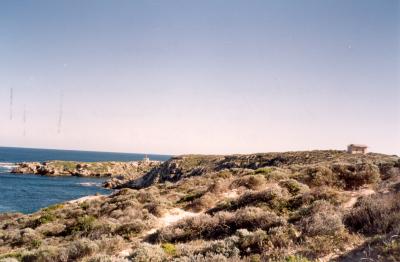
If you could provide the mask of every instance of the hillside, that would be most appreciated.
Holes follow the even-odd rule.
[[[400,261],[400,157],[379,154],[351,155],[341,151],[305,151],[296,152],[219,156],[189,155],[175,157],[154,167],[142,176],[116,186],[119,190],[110,196],[96,196],[49,207],[30,215],[14,214],[0,214],[0,258],[24,261],[303,261],[322,260],[351,261],[365,259],[377,261]]]

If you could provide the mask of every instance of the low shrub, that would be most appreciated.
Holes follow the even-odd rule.
[[[353,242],[358,241],[356,236],[351,235],[345,230],[341,230],[336,232],[332,235],[318,235],[310,237],[307,236],[303,238],[301,242],[299,255],[305,256],[311,260],[318,260],[329,254],[339,252],[343,252],[347,250],[349,246],[351,246]]]
[[[96,241],[99,250],[103,253],[110,255],[114,255],[125,248],[126,248],[126,243],[122,237],[120,236],[114,236],[112,237],[104,237],[101,239]]]
[[[233,188],[237,188],[242,186],[247,188],[250,189],[255,190],[259,189],[265,184],[265,180],[264,176],[260,175],[248,175],[236,179],[233,181],[230,187]]]
[[[232,177],[232,173],[228,170],[224,169],[226,170],[222,170],[216,173],[215,174],[214,176],[219,178],[226,179],[230,178]]]
[[[87,210],[90,206],[90,202],[88,201],[84,201],[80,203],[79,202],[79,207],[83,209],[83,210]]]
[[[161,246],[165,253],[170,256],[175,256],[177,254],[177,250],[175,245],[171,243],[163,243]]]
[[[132,261],[143,262],[147,262],[149,261],[154,262],[158,262],[167,261],[167,257],[164,251],[160,246],[156,245],[152,245],[144,243],[134,248],[133,252],[131,253],[129,257]]]
[[[142,220],[136,219],[131,222],[127,224],[124,224],[118,227],[116,231],[116,234],[120,235],[126,238],[130,238],[131,237],[136,236],[140,233],[147,228],[145,223]]]
[[[286,179],[288,180],[283,180],[279,182],[279,185],[284,188],[286,188],[289,192],[290,194],[295,195],[301,193],[303,193],[309,191],[309,187],[308,186],[297,181],[293,179]]]
[[[360,198],[357,202],[354,207],[345,217],[344,222],[351,230],[362,233],[367,235],[387,233],[394,231],[400,230],[400,192],[395,193],[377,194]]]
[[[177,203],[179,204],[180,203],[190,202],[198,198],[199,198],[205,194],[205,192],[201,191],[202,192],[197,192],[191,193],[182,197],[183,198],[179,199]]]
[[[306,211],[307,214],[301,219],[299,224],[302,229],[303,233],[308,236],[329,235],[335,235],[337,231],[341,231],[345,228],[342,222],[342,215],[337,211],[335,207],[328,202],[322,200],[314,202],[312,206]]]
[[[31,221],[30,220],[27,224],[27,227],[34,228],[34,229],[42,225],[43,224],[49,223],[55,220],[56,218],[56,217],[53,213],[49,212],[46,211],[46,212],[41,213],[40,217]]]
[[[67,252],[63,249],[60,249],[56,247],[49,246],[45,246],[38,249],[30,253],[26,254],[23,255],[21,259],[22,262],[38,262],[36,261],[45,262],[67,262],[68,260],[68,256]]]
[[[42,237],[39,233],[34,230],[30,228],[25,228],[20,231],[20,235],[18,239],[16,239],[15,244],[20,245],[26,245],[30,247],[31,248],[36,248],[40,246],[41,241]]]
[[[44,224],[36,228],[36,231],[39,232],[45,236],[56,236],[60,235],[64,231],[66,227],[63,223],[56,221]]]
[[[332,166],[332,170],[338,177],[338,178],[344,182],[344,189],[356,189],[363,185],[368,184],[374,184],[380,180],[380,176],[379,169],[376,165],[368,163],[359,163],[355,164],[336,164]]]
[[[380,180],[380,176],[379,169],[376,165],[369,163],[358,163],[354,164],[342,163],[339,163],[328,166],[318,165],[306,168],[298,178],[302,180],[307,184],[313,186],[332,186],[349,190],[358,188],[366,184],[374,184]]]
[[[320,165],[314,165],[316,166],[311,166],[304,169],[301,174],[299,178],[305,182],[307,184],[311,186],[341,186],[341,183],[333,173],[331,169],[329,167]]]
[[[234,213],[224,212],[220,212],[212,216],[204,214],[184,219],[168,227],[162,229],[157,232],[154,237],[154,240],[164,242],[170,242],[172,243],[204,238],[205,239],[219,239],[233,234],[237,229],[246,228],[251,230],[258,229],[268,229],[272,227],[280,226],[285,224],[285,220],[279,217],[275,214],[271,212],[265,211],[259,208],[251,207],[247,207],[238,210]]]
[[[192,252],[194,253],[198,253],[206,256],[211,254],[216,255],[221,255],[232,260],[235,258],[239,257],[240,253],[240,251],[237,247],[239,237],[235,236],[231,236],[226,238],[219,240],[210,241],[205,243],[205,247],[203,247],[200,251],[196,252]]]
[[[88,239],[80,239],[70,243],[67,249],[68,259],[72,261],[75,261],[84,257],[90,256],[95,254],[98,250],[98,246],[93,242]]]
[[[165,210],[161,204],[157,202],[153,203],[149,203],[144,205],[143,207],[148,210],[151,214],[157,217],[161,217],[165,212]]]
[[[325,200],[333,205],[337,206],[345,202],[349,198],[342,194],[337,190],[333,188],[326,186],[322,186],[320,187],[314,187],[309,191],[298,195],[289,200],[289,205],[291,210],[295,210],[302,207],[306,207],[310,205],[314,202],[320,200]]]
[[[220,194],[227,191],[229,188],[229,181],[225,179],[218,179],[218,180],[214,182],[208,187],[207,192],[210,192],[214,194]]]
[[[262,167],[264,168],[260,168],[256,169],[254,173],[257,174],[267,175],[271,173],[272,173],[272,172],[274,169],[270,167]]]
[[[220,205],[207,211],[207,213],[212,214],[224,210],[229,211],[236,210],[243,207],[248,206],[252,206],[261,205],[270,209],[275,212],[280,213],[287,207],[288,195],[286,190],[284,190],[278,186],[275,186],[268,189],[260,191],[252,192],[247,192],[239,197],[238,199],[233,200],[229,202],[224,205]]]
[[[103,220],[97,220],[95,224],[92,226],[91,227],[89,232],[86,232],[86,235],[89,239],[94,240],[113,235],[116,228],[116,225],[107,221]]]
[[[201,196],[201,197],[194,200],[188,206],[188,207],[196,212],[199,212],[205,209],[207,209],[211,207],[215,204],[215,195],[214,197],[211,193],[207,193]]]
[[[68,226],[65,230],[65,234],[69,235],[72,234],[79,234],[86,235],[91,231],[93,230],[95,226],[95,222],[97,221],[97,218],[93,216],[85,215],[84,216],[78,217],[75,223],[69,227]]]

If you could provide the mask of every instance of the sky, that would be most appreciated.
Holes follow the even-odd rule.
[[[0,6],[0,146],[7,146],[169,154],[199,153],[218,154],[324,149],[344,149],[348,143],[368,144],[370,151],[400,155],[400,1],[392,0],[377,1],[363,0],[240,1],[230,0],[180,1],[68,0],[1,0]]]

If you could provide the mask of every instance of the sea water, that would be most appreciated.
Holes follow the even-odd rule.
[[[98,193],[101,194],[110,194],[112,191],[101,187],[102,182],[107,178],[94,178],[65,176],[59,177],[42,176],[25,174],[11,174],[10,172],[16,162],[31,161],[41,162],[51,160],[59,160],[82,161],[92,162],[97,161],[130,161],[143,159],[144,154],[114,153],[64,150],[32,149],[18,148],[0,147],[0,213],[5,212],[14,212],[31,213],[50,205]],[[149,155],[150,160],[166,160],[170,156],[158,155]]]

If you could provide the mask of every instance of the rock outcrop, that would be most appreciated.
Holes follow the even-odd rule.
[[[71,176],[94,177],[112,177],[117,180],[132,179],[147,172],[151,169],[161,164],[161,161],[141,161],[119,162],[86,162],[64,161],[50,161],[42,163],[36,162],[28,162],[18,163],[16,167],[11,170],[11,173],[30,174],[53,176]]]

